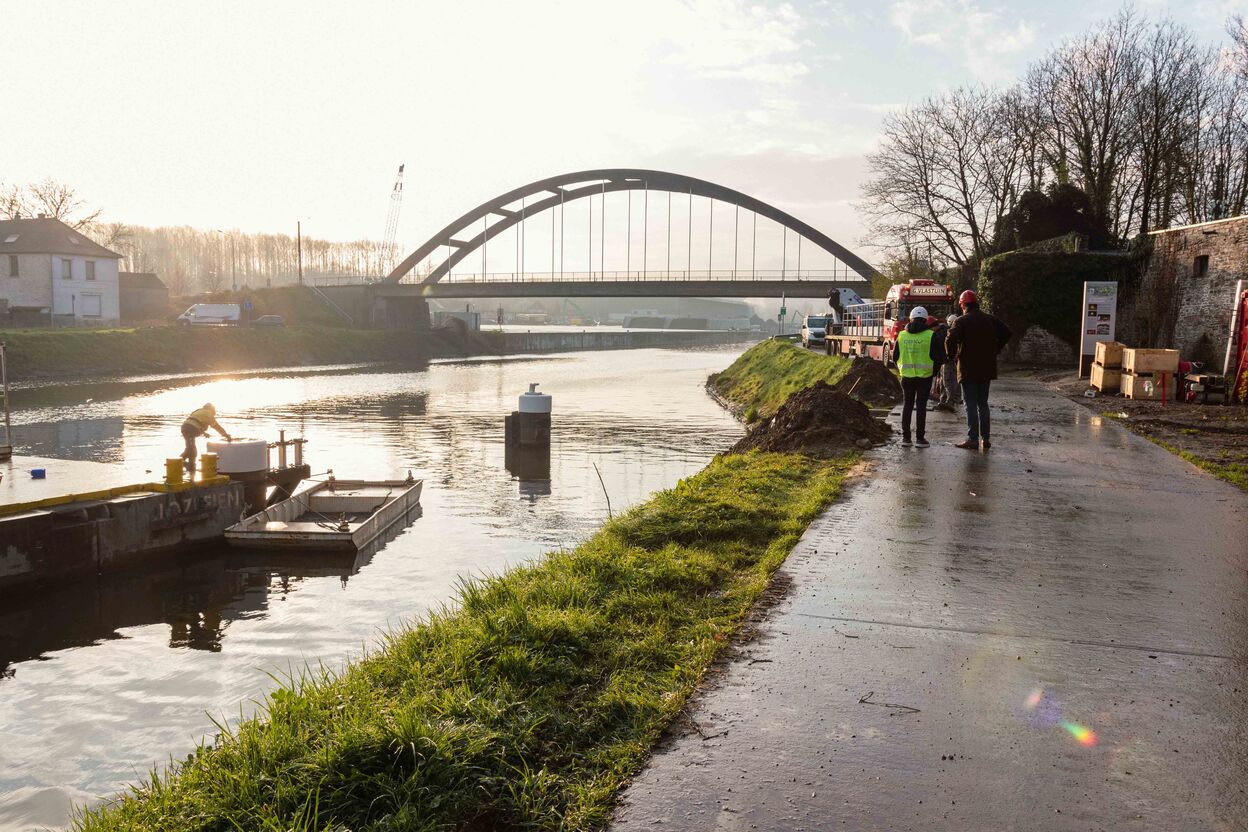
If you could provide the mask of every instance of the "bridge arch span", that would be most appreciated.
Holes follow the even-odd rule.
[[[867,281],[877,272],[866,261],[813,227],[786,212],[739,191],[701,179],[664,171],[641,169],[596,169],[563,174],[529,183],[485,202],[453,221],[400,262],[384,280],[390,283],[398,283],[417,266],[445,246],[453,251],[420,282],[425,285],[438,283],[459,262],[509,228],[531,217],[569,202],[601,194],[632,190],[666,191],[703,197],[735,205],[771,220],[817,245]],[[509,206],[542,194],[548,196],[524,207],[523,213]],[[486,225],[480,231],[475,230],[484,219]],[[498,217],[491,224],[489,217]]]

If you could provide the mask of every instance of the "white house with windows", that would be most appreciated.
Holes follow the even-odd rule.
[[[120,319],[119,280],[118,274],[121,255],[99,245],[59,220],[41,215],[40,217],[0,220],[0,305],[7,306],[9,320],[16,325],[46,325],[51,315],[57,324],[116,324]]]

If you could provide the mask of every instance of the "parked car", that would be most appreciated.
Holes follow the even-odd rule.
[[[176,319],[179,324],[186,325],[238,325],[241,320],[241,306],[237,303],[197,303],[190,307]]]
[[[279,327],[284,326],[284,319],[281,315],[270,314],[260,316],[253,321],[253,326],[272,327]]]
[[[814,346],[824,346],[829,318],[825,315],[807,315],[803,322],[801,330],[801,338],[803,346],[807,348]]]

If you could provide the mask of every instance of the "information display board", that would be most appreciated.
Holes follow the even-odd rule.
[[[1081,378],[1088,373],[1094,357],[1097,342],[1115,341],[1118,291],[1118,282],[1085,282],[1083,290],[1080,361],[1079,372]]]

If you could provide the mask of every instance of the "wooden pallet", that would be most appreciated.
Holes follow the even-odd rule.
[[[1154,374],[1148,373],[1137,374],[1124,372],[1121,376],[1120,381],[1121,391],[1124,396],[1131,399],[1152,400],[1162,400],[1162,385],[1165,384],[1165,401],[1174,401],[1176,385],[1174,375],[1167,373]]]
[[[1124,348],[1122,355],[1122,368],[1124,372],[1140,375],[1148,373],[1165,373],[1173,376],[1178,372],[1179,362],[1179,350],[1163,349],[1140,349]]]
[[[1120,389],[1121,372],[1118,368],[1105,366],[1095,362],[1091,368],[1091,386],[1103,393],[1117,393]]]
[[[1094,362],[1105,368],[1111,368],[1116,369],[1121,367],[1124,345],[1115,341],[1108,341],[1095,343],[1095,353]]]

